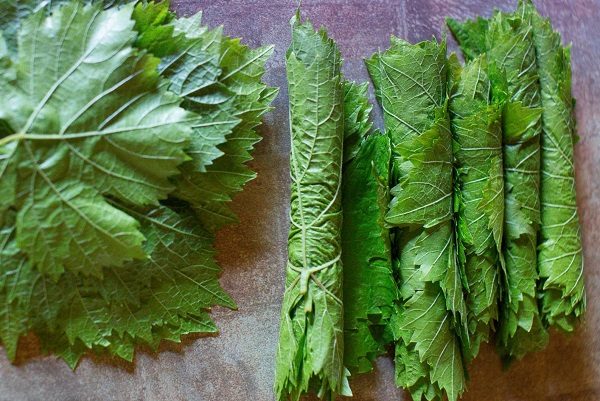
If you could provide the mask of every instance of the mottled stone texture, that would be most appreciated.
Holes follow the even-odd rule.
[[[205,22],[213,26],[223,24],[227,34],[243,37],[249,45],[276,43],[276,52],[268,65],[267,82],[282,88],[273,112],[267,116],[262,131],[265,138],[258,147],[253,166],[260,174],[234,202],[241,219],[240,225],[226,228],[218,236],[219,259],[224,269],[222,283],[240,305],[239,311],[216,309],[213,314],[222,332],[216,337],[188,339],[183,345],[165,345],[159,355],[141,351],[132,366],[87,358],[74,373],[63,363],[50,357],[35,357],[16,366],[9,364],[2,351],[0,358],[0,400],[137,400],[272,401],[272,383],[280,304],[282,298],[286,255],[289,192],[288,163],[289,140],[284,55],[290,40],[288,21],[297,4],[289,0],[173,0],[173,7],[183,15],[204,9]],[[554,333],[547,350],[527,357],[504,372],[491,347],[486,347],[471,367],[471,382],[464,400],[515,401],[568,401],[600,400],[600,211],[600,45],[597,40],[600,27],[600,0],[537,0],[541,12],[549,16],[566,41],[573,42],[574,94],[577,99],[578,129],[581,139],[576,148],[578,197],[583,228],[589,313],[585,323],[572,337]],[[516,0],[481,1],[471,0],[303,0],[302,5],[304,15],[325,26],[337,41],[346,60],[344,69],[348,78],[359,80],[368,79],[361,59],[387,46],[389,33],[414,41],[442,35],[444,15],[461,18],[490,14],[494,3],[504,9],[514,8]],[[389,357],[378,360],[378,372],[352,381],[356,401],[390,401],[410,398],[393,386],[393,367]]]

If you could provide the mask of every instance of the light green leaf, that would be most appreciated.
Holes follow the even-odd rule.
[[[200,25],[200,15],[179,20],[167,10],[168,3],[145,3],[107,10],[71,2],[52,12],[50,28],[58,31],[65,21],[72,22],[61,47],[54,40],[44,51],[47,69],[60,64],[53,60],[53,48],[70,71],[55,89],[64,102],[49,97],[47,104],[58,106],[41,111],[32,125],[60,129],[63,117],[70,125],[59,139],[41,137],[40,130],[15,139],[32,108],[27,85],[17,86],[29,66],[10,62],[2,65],[0,84],[13,101],[0,108],[0,181],[2,238],[0,284],[0,317],[6,323],[0,333],[10,357],[14,358],[19,337],[31,331],[39,338],[43,352],[59,355],[73,368],[85,353],[106,354],[132,360],[136,345],[144,344],[156,350],[162,340],[178,341],[188,333],[214,333],[217,329],[208,312],[214,304],[235,309],[235,302],[218,286],[219,269],[214,260],[214,227],[223,224],[219,219],[199,221],[186,203],[173,199],[182,169],[187,176],[205,174],[208,166],[223,155],[228,138],[237,143],[229,148],[236,162],[222,167],[222,175],[231,174],[250,157],[248,147],[238,147],[236,135],[248,134],[256,142],[255,128],[276,92],[261,82],[265,57],[252,58],[257,53],[222,35],[220,28],[212,31]],[[68,262],[78,264],[51,278],[31,265],[30,255],[18,247],[20,224],[28,224],[25,233],[39,242],[49,237],[59,243],[53,246],[26,244],[38,258],[57,259],[56,250],[66,253]],[[87,41],[77,28],[84,18],[92,36],[106,54],[90,52],[94,62],[72,69],[68,63]],[[72,217],[73,211],[47,195],[49,185],[28,159],[28,148],[41,160],[37,168],[47,175],[61,196],[94,220]],[[117,235],[91,240],[76,235],[86,224],[117,231]],[[43,28],[48,9],[25,20],[22,31],[40,29],[40,36],[56,34]],[[107,242],[113,251],[132,236],[123,227],[133,232],[136,246],[127,245],[119,257],[138,251],[139,257],[115,261],[107,251]],[[93,257],[96,277],[78,274]],[[30,81],[41,87],[52,80],[33,74]],[[48,221],[45,226],[21,218],[26,213]],[[67,118],[71,108],[81,111],[76,118]],[[227,55],[235,50],[223,43],[236,43],[237,55]],[[237,177],[235,192],[247,181]],[[79,69],[98,74],[81,77]],[[164,57],[161,61],[147,54],[145,50]],[[52,230],[61,231],[62,239],[55,237]],[[49,71],[49,77],[60,76],[58,71]],[[105,34],[113,41],[98,41]],[[33,35],[29,35],[21,42],[26,45]],[[69,137],[81,131],[87,136]],[[79,81],[73,81],[70,74],[76,74]],[[228,197],[229,189],[218,201]]]
[[[461,273],[456,263],[456,247],[451,220],[453,215],[453,187],[452,142],[447,109],[447,80],[446,45],[435,40],[412,45],[392,37],[392,45],[386,52],[376,54],[367,60],[367,67],[374,83],[376,96],[383,110],[386,132],[390,136],[394,152],[393,199],[386,217],[386,223],[399,227],[395,229],[395,250],[399,289],[401,298],[390,327],[396,341],[396,383],[407,388],[414,399],[442,399],[445,395],[454,401],[464,392],[466,373],[462,356],[460,339],[465,325],[466,311],[463,297]]]
[[[347,377],[349,373],[344,366],[344,344],[342,294],[341,232],[342,225],[341,191],[344,127],[344,90],[341,72],[341,59],[339,50],[323,29],[315,32],[310,22],[301,22],[299,12],[292,20],[292,41],[286,59],[290,105],[291,149],[290,163],[291,175],[291,225],[288,242],[288,258],[285,293],[282,307],[280,333],[276,364],[275,393],[278,400],[297,400],[311,387],[321,399],[332,400],[336,394],[351,395]]]
[[[190,133],[186,121],[195,117],[179,107],[179,99],[160,88],[160,81],[155,69],[157,61],[149,56],[138,55],[131,46],[135,38],[130,6],[103,11],[96,7],[71,3],[58,8],[47,20],[43,9],[22,23],[16,79],[0,81],[0,87],[12,96],[0,98],[0,118],[8,123],[13,133],[0,140],[5,158],[4,178],[14,183],[16,197],[11,205],[19,210],[17,222],[17,243],[28,255],[32,264],[55,277],[66,269],[100,276],[102,266],[118,265],[133,258],[145,258],[141,246],[143,239],[133,218],[107,204],[103,196],[110,196],[135,205],[155,205],[174,189],[168,178],[178,173],[177,166],[187,158],[184,152]],[[14,173],[20,178],[14,182]]]
[[[183,211],[177,212],[161,206],[145,214],[132,210],[127,211],[140,219],[142,232],[148,240],[144,246],[150,258],[144,261],[131,262],[117,268],[105,268],[103,272],[104,279],[87,278],[67,272],[55,283],[32,268],[14,245],[14,235],[8,226],[2,232],[4,246],[0,254],[3,261],[1,296],[3,300],[0,316],[5,316],[10,323],[0,332],[0,336],[12,359],[17,338],[31,330],[40,338],[45,351],[57,354],[74,367],[84,352],[109,352],[128,360],[132,360],[134,344],[143,343],[156,348],[163,337],[178,342],[182,335],[194,332],[215,332],[216,328],[206,311],[215,304],[235,309],[235,303],[220,287],[218,281],[220,270],[214,261],[213,236],[199,226],[194,216]],[[15,318],[14,313],[20,314],[21,319]]]

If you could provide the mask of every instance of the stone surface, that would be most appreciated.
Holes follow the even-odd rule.
[[[0,400],[124,400],[273,401],[272,386],[286,253],[289,192],[288,163],[289,140],[284,55],[290,39],[288,22],[297,4],[290,0],[173,0],[173,6],[180,14],[190,14],[203,8],[206,22],[213,26],[223,24],[227,34],[243,37],[249,45],[276,43],[276,51],[268,65],[267,82],[282,88],[273,112],[267,116],[262,131],[265,138],[258,146],[252,165],[260,174],[235,201],[235,208],[241,217],[241,225],[224,229],[218,236],[219,259],[224,269],[222,283],[240,305],[239,311],[215,309],[214,316],[221,330],[220,336],[188,339],[183,345],[164,345],[160,353],[139,352],[133,365],[126,365],[104,360],[84,359],[75,373],[52,357],[33,357],[12,366],[0,351]],[[572,337],[553,333],[548,349],[527,357],[504,372],[491,346],[485,347],[470,369],[471,380],[464,400],[517,401],[569,401],[600,400],[600,249],[600,70],[600,45],[597,40],[600,21],[600,0],[537,0],[542,13],[550,17],[567,42],[573,42],[574,94],[577,99],[578,129],[581,139],[576,148],[577,184],[584,239],[588,304],[587,320]],[[324,24],[337,41],[346,60],[344,70],[348,78],[362,81],[368,78],[362,59],[378,49],[387,47],[389,34],[416,41],[442,35],[444,15],[460,18],[490,14],[494,4],[505,9],[513,9],[517,0],[478,1],[470,0],[303,0],[303,14],[319,25]],[[389,358],[380,358],[376,373],[360,377],[352,382],[356,401],[391,401],[411,398],[393,385],[393,366]]]

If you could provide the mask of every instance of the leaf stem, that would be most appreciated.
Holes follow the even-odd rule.
[[[19,132],[19,133],[12,134],[0,139],[0,146],[2,146],[13,141],[17,141],[21,140],[25,138],[25,134],[23,132]]]

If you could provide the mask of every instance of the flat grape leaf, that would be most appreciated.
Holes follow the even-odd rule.
[[[157,59],[138,53],[131,47],[136,36],[131,18],[132,6],[103,11],[98,7],[74,2],[59,7],[47,19],[42,9],[22,22],[15,80],[0,80],[5,96],[0,99],[0,119],[6,122],[13,133],[0,139],[3,157],[2,179],[14,184],[11,202],[4,201],[3,206],[18,209],[16,242],[27,255],[31,264],[56,278],[66,269],[99,276],[103,266],[122,264],[128,260],[146,258],[142,248],[143,237],[134,218],[108,204],[104,197],[109,196],[137,206],[156,205],[175,188],[168,178],[178,173],[177,166],[187,159],[185,152],[191,132],[186,121],[196,118],[179,106],[179,98],[164,90],[156,70]]]
[[[242,44],[239,39],[224,37],[221,27],[211,31],[201,25],[201,12],[191,17],[177,19],[172,22],[174,35],[179,38],[176,50],[164,57],[159,70],[172,81],[169,89],[184,98],[186,109],[193,111],[201,117],[201,121],[194,126],[191,148],[187,151],[193,159],[182,166],[182,175],[177,178],[176,196],[190,203],[205,226],[215,229],[238,220],[228,205],[234,195],[241,191],[244,185],[255,177],[255,173],[245,164],[252,159],[251,152],[261,136],[255,131],[263,115],[270,110],[269,106],[279,90],[267,86],[261,80],[265,71],[264,66],[273,51],[272,45],[253,49]],[[164,48],[159,52],[168,52]]]
[[[0,331],[0,338],[13,360],[19,337],[29,332],[36,334],[44,352],[59,355],[73,368],[85,353],[105,354],[132,360],[136,344],[145,344],[156,350],[161,340],[180,341],[182,336],[191,333],[214,333],[218,330],[208,314],[214,304],[235,309],[235,302],[218,286],[219,269],[214,260],[214,228],[223,223],[218,219],[200,221],[187,203],[175,199],[180,175],[171,175],[169,169],[187,174],[204,174],[209,165],[225,153],[217,147],[234,138],[235,127],[243,125],[256,139],[255,128],[276,92],[261,82],[265,58],[247,59],[255,53],[237,41],[224,37],[220,29],[210,30],[200,25],[200,15],[179,20],[168,9],[168,2],[139,4],[103,11],[97,6],[84,6],[79,1],[66,4],[50,13],[46,8],[28,18],[44,23],[48,14],[64,23],[64,12],[76,22],[83,15],[93,14],[92,24],[107,20],[107,14],[123,16],[121,20],[108,19],[114,32],[103,28],[95,35],[109,34],[115,40],[124,31],[128,39],[109,56],[123,58],[125,65],[113,71],[104,71],[112,80],[124,80],[123,89],[107,90],[80,107],[109,114],[106,121],[96,121],[84,110],[81,120],[72,120],[71,125],[102,124],[117,131],[110,133],[110,141],[120,146],[117,152],[103,143],[88,142],[88,137],[70,139],[69,132],[44,147],[37,145],[47,158],[42,168],[52,172],[55,186],[98,220],[119,223],[118,216],[129,218],[140,238],[140,258],[97,267],[101,280],[70,269],[51,277],[33,266],[29,255],[18,247],[18,221],[22,198],[30,194],[38,199],[30,213],[45,213],[42,204],[56,201],[44,199],[45,187],[28,187],[28,192],[15,187],[24,174],[17,169],[29,167],[24,163],[21,140],[4,139],[18,133],[11,121],[20,117],[18,108],[2,109],[0,119],[0,175],[2,244],[0,258],[3,262],[0,277],[0,318],[5,323]],[[150,190],[139,191],[140,179],[121,186],[107,166],[115,157],[122,157],[132,165],[109,164],[123,175],[144,173],[144,179],[164,180],[165,189],[153,184]],[[0,54],[0,83],[9,89],[18,80],[19,65],[4,54]],[[171,146],[180,158],[167,157],[154,161],[146,153],[163,151]],[[232,154],[249,158],[248,149],[235,145],[228,148]],[[64,41],[64,58],[79,41],[72,38]],[[261,103],[238,99],[252,99],[256,90],[262,91]],[[53,225],[65,216],[60,209],[51,216]],[[36,249],[49,258],[55,257],[45,245]],[[237,44],[238,56],[226,56],[233,49],[224,42]],[[82,41],[83,35],[69,28],[63,37],[73,35]],[[47,125],[53,123],[52,114],[48,112],[41,116]],[[83,167],[90,162],[108,177]],[[155,129],[144,127],[144,119],[157,122]],[[130,124],[139,128],[132,132],[117,130]],[[43,228],[31,226],[41,236],[46,234]],[[97,64],[110,61],[109,57],[93,60]],[[103,100],[121,99],[117,106]],[[246,180],[238,178],[236,192]],[[157,178],[146,172],[154,169],[159,173]],[[81,85],[101,85],[93,80]],[[222,174],[229,174],[229,166],[224,166]],[[24,21],[22,31],[31,22]],[[101,204],[84,203],[88,199]]]
[[[29,264],[24,254],[15,246],[14,229],[8,226],[2,230],[2,280],[0,288],[0,297],[3,301],[0,316],[11,324],[3,325],[0,335],[10,357],[14,358],[18,338],[31,330],[40,338],[44,350],[58,355],[74,367],[83,353],[90,351],[97,353],[108,352],[130,361],[133,357],[134,345],[142,342],[156,349],[161,338],[180,341],[182,335],[194,332],[216,333],[216,327],[207,312],[215,304],[235,309],[235,303],[220,287],[218,281],[220,270],[214,261],[213,236],[198,225],[194,215],[182,210],[172,210],[162,206],[145,213],[127,210],[140,219],[142,233],[148,239],[144,245],[149,260],[130,262],[118,268],[110,267],[104,269],[104,279],[100,280],[67,272],[56,282],[47,278]]]

